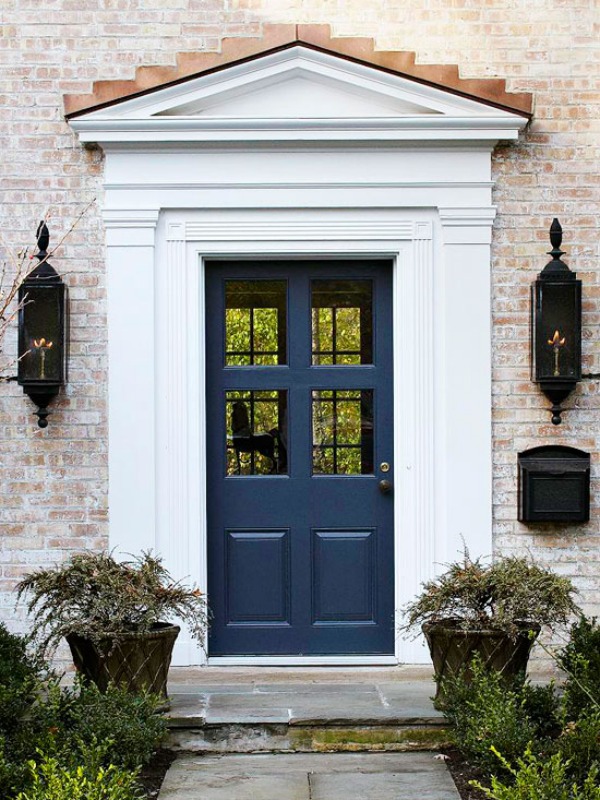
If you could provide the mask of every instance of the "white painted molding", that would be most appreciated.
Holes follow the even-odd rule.
[[[184,222],[169,222],[167,227],[166,238],[166,242],[186,242],[186,226]]]
[[[460,208],[439,208],[439,216],[442,227],[442,234],[445,243],[462,245],[469,244],[490,244],[491,240],[493,223],[496,215],[496,207],[468,208]]]
[[[200,321],[203,317],[203,288],[199,282],[200,266],[196,259],[189,260],[185,239],[185,224],[169,220],[158,255],[157,284],[157,397],[156,440],[157,444],[156,483],[156,547],[173,575],[206,589],[205,518],[204,465],[201,458],[203,419],[203,326]],[[196,642],[192,641],[188,630],[184,628],[174,650],[173,665],[182,665],[202,662],[204,657]]]
[[[69,123],[88,141],[101,141],[106,151],[105,220],[108,247],[110,544],[125,552],[158,547],[177,578],[190,578],[206,591],[206,559],[204,265],[206,258],[389,258],[394,260],[394,335],[396,608],[401,608],[456,550],[463,534],[476,554],[491,550],[491,396],[490,242],[495,211],[491,199],[491,149],[496,138],[513,139],[527,120],[467,100],[367,68],[359,74],[346,59],[312,59],[291,49],[285,59],[244,65],[83,116]],[[334,97],[357,86],[365,116],[343,119],[293,119],[295,69]],[[252,108],[266,110],[277,95],[276,78],[290,79],[289,117],[251,118]],[[175,664],[203,663],[204,656],[184,631],[175,651]],[[411,663],[429,662],[422,643],[398,639],[396,659]],[[208,109],[234,106],[234,94],[249,117],[209,118]],[[389,116],[373,116],[378,102]],[[130,357],[130,342],[138,342],[135,360]],[[176,116],[186,103],[191,117]],[[261,95],[255,107],[250,103],[255,90]],[[345,663],[337,658],[313,663]],[[250,663],[228,658],[218,663]],[[252,663],[272,663],[258,656]]]
[[[473,556],[490,555],[492,551],[492,436],[491,413],[492,400],[491,313],[491,237],[495,208],[446,208],[440,216],[442,239],[440,289],[444,298],[439,337],[439,370],[443,389],[442,394],[450,404],[443,423],[438,426],[444,438],[441,478],[445,499],[446,531],[439,549],[444,551],[443,562],[454,560],[466,544]]]
[[[155,323],[154,230],[143,226],[139,228],[117,228],[116,233],[123,237],[112,236],[113,231],[107,230],[108,363],[109,481],[109,505],[110,513],[109,546],[122,553],[136,553],[156,547],[155,486],[155,351],[157,331]]]
[[[354,181],[351,174],[348,181],[327,181],[328,189],[343,189],[344,191],[374,189],[392,190],[421,189],[476,189],[491,190],[495,184],[491,181],[462,181],[450,180],[443,176],[436,180],[376,180]],[[146,181],[104,182],[104,189],[109,192],[114,190],[129,191],[159,191],[167,188],[171,191],[183,192],[188,191],[197,191],[200,184],[203,191],[221,191],[225,188],[235,190],[256,189],[256,181],[245,182],[230,180],[224,175],[223,180],[216,183],[199,179],[186,182],[174,182],[166,176],[164,182]],[[323,181],[301,180],[292,182],[284,180],[277,182],[261,181],[260,186],[265,190],[323,189]]]
[[[518,140],[519,129],[525,126],[526,120],[520,125],[502,120],[446,118],[402,118],[401,124],[394,124],[386,119],[367,123],[359,119],[349,119],[338,125],[317,120],[304,120],[292,121],[274,118],[267,123],[249,125],[247,119],[216,123],[200,119],[145,120],[143,125],[136,121],[116,122],[107,121],[97,122],[73,120],[69,123],[83,143],[98,143],[104,148],[126,143],[134,143],[152,147],[166,142],[235,144],[254,145],[281,143],[309,143],[313,145],[320,142],[357,143],[364,141],[387,143],[417,142],[421,145],[443,141],[458,141],[489,142],[490,149],[499,141]]]
[[[159,208],[155,209],[142,209],[138,210],[122,209],[104,209],[102,215],[107,234],[107,247],[154,247],[155,241],[155,231],[159,216]]]
[[[419,241],[425,241],[432,240],[433,236],[433,227],[431,222],[427,221],[414,222],[413,233],[412,238]]]
[[[434,399],[434,339],[436,331],[434,315],[432,223],[427,221],[413,223],[415,237],[410,246],[401,249],[397,257],[395,292],[394,349],[397,354],[394,367],[394,394],[396,437],[396,496],[395,511],[396,517],[395,552],[399,555],[396,567],[396,606],[398,613],[398,624],[402,624],[401,610],[418,592],[422,582],[432,577],[434,564],[439,555],[436,551],[436,499]],[[421,662],[427,659],[422,643],[399,635],[397,645],[398,661],[403,662]]]
[[[177,143],[211,143],[221,146],[241,142],[246,147],[277,143],[293,143],[303,146],[309,143],[412,142],[422,146],[432,142],[486,142],[490,148],[498,140],[516,140],[528,117],[395,74],[301,46],[297,46],[167,87],[72,118],[69,123],[83,142],[97,142],[106,148],[135,143],[154,148]]]
[[[433,247],[433,216],[416,220],[397,210],[331,210],[280,212],[265,209],[258,217],[255,210],[224,212],[224,223],[214,224],[214,210],[188,212],[185,219],[166,212],[158,232],[165,237],[158,253],[157,297],[161,298],[157,310],[157,545],[176,575],[188,575],[206,591],[206,492],[203,476],[205,458],[204,309],[202,297],[205,256],[234,258],[257,252],[266,258],[284,253],[289,259],[307,252],[323,255],[324,242],[330,243],[329,257],[351,257],[359,251],[371,257],[395,257],[394,283],[395,379],[395,455],[397,488],[395,546],[399,556],[396,586],[396,608],[403,606],[413,596],[421,581],[431,577],[436,548],[435,441],[433,431],[433,382],[432,367],[434,344]],[[398,638],[396,659],[405,662],[427,662],[427,656],[419,642],[407,642]],[[176,650],[174,663],[183,664],[203,659],[193,642],[183,637]],[[224,244],[223,224],[245,231],[247,239],[233,237]],[[282,227],[270,224],[278,214],[288,217],[285,230],[294,238],[284,239]],[[346,235],[354,219],[354,237]],[[384,658],[363,663],[388,663]],[[321,225],[310,221],[315,214]],[[268,663],[258,657],[253,663]],[[389,238],[395,228],[396,240]]]
[[[407,240],[413,237],[413,222],[395,219],[383,220],[367,216],[363,221],[356,214],[346,215],[346,219],[326,218],[332,215],[321,212],[312,215],[306,214],[304,219],[293,213],[284,215],[285,219],[278,219],[274,214],[257,216],[254,220],[247,215],[241,216],[234,212],[221,221],[214,219],[206,222],[192,221],[185,225],[185,237],[187,241],[218,242],[228,241],[233,242],[248,240],[257,242],[323,240],[334,242],[369,240]]]
[[[439,216],[443,225],[447,227],[462,227],[466,225],[471,226],[491,227],[496,216],[496,208],[492,206],[484,207],[463,207],[439,208]]]
[[[106,228],[148,228],[154,230],[158,221],[159,215],[159,209],[125,209],[105,208],[102,212],[102,217]]]
[[[353,116],[352,111],[360,117],[389,117],[427,115],[441,115],[478,118],[484,116],[491,118],[510,119],[524,116],[491,106],[487,103],[392,72],[387,72],[367,64],[361,64],[338,55],[296,45],[237,64],[148,92],[141,96],[130,98],[82,116],[89,118],[114,120],[118,118],[143,120],[153,117],[207,117],[213,119],[221,117],[263,119],[274,116],[273,109],[283,118],[327,118],[334,121]],[[343,101],[341,109],[331,103],[341,96]],[[297,85],[300,78],[303,84],[299,92]]]
[[[188,553],[178,545],[190,539],[188,516],[189,503],[187,474],[188,464],[187,452],[188,444],[187,416],[188,410],[188,355],[189,339],[195,335],[195,328],[190,331],[187,310],[188,276],[185,242],[170,235],[176,226],[169,224],[165,259],[158,270],[161,274],[157,294],[157,321],[158,325],[157,348],[157,381],[159,392],[157,399],[157,415],[160,422],[157,429],[157,522],[157,549],[164,557],[173,574],[184,575],[189,570]]]

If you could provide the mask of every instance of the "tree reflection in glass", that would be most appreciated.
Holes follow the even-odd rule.
[[[372,280],[313,280],[312,285],[312,365],[352,365],[371,364],[373,360],[372,311]]]
[[[346,475],[373,474],[373,390],[314,390],[312,396],[313,474]]]
[[[286,348],[287,326],[286,312],[287,298],[287,283],[283,280],[227,280],[225,284],[225,366],[262,366],[286,364]]]

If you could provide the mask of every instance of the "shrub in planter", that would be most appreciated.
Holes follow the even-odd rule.
[[[505,675],[508,680],[525,671],[531,648],[542,627],[554,628],[566,624],[577,608],[573,600],[574,587],[569,580],[537,565],[528,559],[510,556],[497,559],[485,565],[480,558],[473,560],[465,549],[462,559],[448,565],[444,573],[437,578],[424,584],[421,594],[404,609],[406,620],[405,630],[420,625],[428,642],[438,684],[437,705],[444,704],[439,683],[449,675],[455,675],[465,669],[468,677],[469,666],[475,654],[480,654],[485,665]]]
[[[147,553],[132,561],[118,561],[109,553],[74,554],[69,561],[54,568],[38,570],[25,578],[17,587],[18,597],[29,594],[28,609],[34,616],[33,634],[38,639],[42,652],[50,655],[64,636],[69,643],[76,668],[104,690],[111,682],[121,684],[136,692],[149,690],[166,697],[166,681],[172,648],[180,627],[168,623],[174,617],[187,623],[193,635],[202,643],[206,629],[206,600],[198,589],[187,587],[173,580],[159,558]]]

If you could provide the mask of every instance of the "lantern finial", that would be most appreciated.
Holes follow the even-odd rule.
[[[551,243],[553,249],[547,253],[552,256],[552,260],[544,268],[540,276],[542,279],[547,278],[553,278],[558,272],[565,278],[575,277],[574,273],[572,273],[568,266],[560,257],[565,253],[561,250],[562,236],[562,228],[557,218],[554,218],[551,225],[549,234]]]
[[[552,223],[550,227],[550,240],[552,245],[555,250],[560,248],[562,241],[562,227],[559,222],[558,218],[554,218]]]
[[[39,250],[37,257],[41,259],[46,257],[49,243],[49,230],[44,220],[41,220],[38,226],[36,234],[37,243]]]

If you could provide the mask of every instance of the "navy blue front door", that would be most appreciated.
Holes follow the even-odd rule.
[[[209,655],[344,655],[394,654],[394,556],[393,533],[393,471],[392,271],[389,261],[333,261],[217,262],[208,264],[206,283],[207,402],[208,594],[212,617],[209,639]]]

